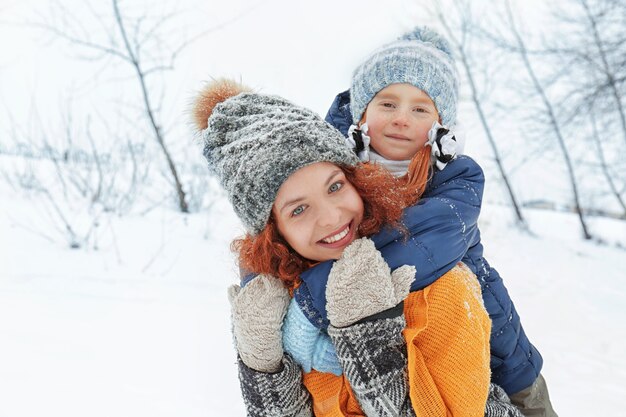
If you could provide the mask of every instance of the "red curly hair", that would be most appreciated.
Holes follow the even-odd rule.
[[[411,160],[408,167],[407,174],[400,178],[404,185],[403,190],[407,207],[416,204],[417,202],[424,192],[428,182],[432,175],[431,150],[431,145],[425,145],[422,149],[415,154]]]
[[[384,168],[376,164],[359,164],[355,167],[341,167],[345,174],[347,179],[355,188],[363,200],[364,208],[363,219],[358,229],[359,236],[370,236],[380,231],[383,225],[388,225],[402,229],[400,222],[402,211],[414,197],[414,193],[407,190],[405,181],[395,178]],[[292,289],[297,284],[300,274],[317,262],[303,257],[293,250],[280,234],[275,221],[272,215],[263,231],[254,237],[249,234],[232,242],[231,249],[238,254],[241,268],[248,271],[260,274],[269,274],[281,279],[287,288]]]

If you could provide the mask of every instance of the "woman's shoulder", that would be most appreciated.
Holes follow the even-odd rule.
[[[432,284],[433,290],[441,294],[447,299],[452,300],[449,302],[456,302],[454,300],[462,300],[468,304],[478,304],[482,305],[482,297],[480,284],[476,276],[467,265],[459,261],[458,264]]]
[[[421,309],[425,308],[434,309],[439,313],[452,316],[456,315],[455,311],[459,308],[465,309],[469,311],[473,309],[478,309],[475,314],[485,316],[488,320],[483,304],[480,284],[475,274],[464,264],[460,262],[458,264],[431,284],[420,291],[412,292],[406,300],[405,310],[415,308]],[[443,309],[438,307],[443,305],[447,306]],[[420,306],[421,302],[426,304]]]

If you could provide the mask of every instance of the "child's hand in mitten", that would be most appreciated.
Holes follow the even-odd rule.
[[[330,272],[326,292],[328,318],[334,327],[345,327],[353,324],[365,318],[397,306],[401,302],[408,296],[411,284],[415,276],[415,267],[405,265],[392,272],[380,253],[375,247],[373,241],[367,238],[361,238],[351,243],[344,251],[340,259],[336,261]]]
[[[277,278],[265,275],[259,275],[243,288],[233,284],[229,289],[228,294],[231,305],[233,332],[237,350],[244,364],[255,370],[263,372],[279,372],[283,355],[281,326],[290,300],[289,292]]]

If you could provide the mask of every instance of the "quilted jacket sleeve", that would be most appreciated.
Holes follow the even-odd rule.
[[[415,266],[417,271],[413,290],[422,289],[453,268],[465,255],[469,248],[479,242],[480,236],[477,225],[481,207],[484,184],[484,174],[479,165],[468,156],[460,156],[441,171],[436,171],[424,195],[416,205],[405,209],[403,221],[409,232],[408,242],[398,238],[388,231],[384,231],[372,237],[387,263],[393,269],[406,264]]]
[[[347,136],[349,128],[352,124],[352,117],[350,107],[350,100],[349,89],[338,94],[335,98],[325,117],[325,121],[329,123],[341,132],[345,136]]]
[[[310,395],[302,383],[302,371],[289,355],[284,355],[283,360],[283,367],[279,372],[273,373],[260,372],[248,367],[238,357],[239,378],[243,397],[247,412],[247,416],[252,417],[312,417],[313,414]]]

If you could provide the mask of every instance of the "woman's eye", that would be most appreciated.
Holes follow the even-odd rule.
[[[292,217],[298,216],[304,212],[305,208],[303,205],[301,205],[297,207],[292,211]]]
[[[337,183],[333,183],[329,188],[329,192],[333,193],[338,191],[343,187],[343,183],[339,182],[335,182]]]

